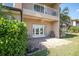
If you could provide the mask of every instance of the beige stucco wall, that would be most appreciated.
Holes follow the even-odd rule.
[[[36,19],[30,19],[24,18],[24,20],[23,21],[27,24],[28,34],[31,39],[32,37],[32,25],[35,24],[45,25],[45,35],[48,36],[51,30],[52,32],[52,29],[55,33],[56,37],[59,37],[58,26],[58,22],[54,22],[42,20]]]
[[[33,3],[23,3],[23,8],[32,10],[33,8]]]
[[[57,9],[59,4],[60,3],[40,3],[38,4],[43,4],[49,7]]]
[[[23,3],[22,5],[23,5],[23,14],[25,14],[25,15],[35,16],[35,17],[39,17],[43,19],[51,19],[52,21],[55,20],[55,21],[58,21],[59,20],[58,17],[60,16],[58,15],[59,14],[59,9],[58,8],[59,6],[57,6],[57,4],[53,4],[54,6],[57,6],[57,9],[54,8],[53,7],[51,7],[51,4],[47,4],[50,5],[50,6],[47,7],[50,7],[50,8],[48,8],[48,10],[46,9],[47,10],[47,13],[50,13],[50,15],[49,14],[44,14],[40,12],[37,12],[33,10],[34,6],[33,6],[33,3]],[[50,8],[53,8],[55,12],[56,11],[57,14],[56,16],[51,15],[51,11],[49,10]],[[46,11],[45,12],[46,12]]]
[[[48,20],[43,20],[43,18],[39,19],[26,18],[29,16],[25,16],[23,19],[23,20],[27,25],[28,33],[29,37],[33,38],[32,37],[32,25],[35,24],[45,25],[45,35],[48,36],[51,30],[52,31],[53,30],[55,34],[55,35],[58,39],[59,35],[59,18],[58,20],[59,16],[59,12],[57,18],[54,19],[54,17],[51,18],[52,21],[48,21],[49,19],[48,18],[45,19],[48,19]],[[15,7],[23,10],[22,8],[33,9],[33,5],[30,3],[26,3],[20,4],[22,3],[16,3],[15,5],[17,6]],[[56,5],[55,7],[57,8],[54,8],[58,10],[56,11],[59,11],[58,7],[60,7]],[[24,15],[24,13],[28,13],[27,12],[23,12],[23,17]],[[32,16],[35,15],[34,13]],[[49,16],[44,16],[47,17]],[[50,7],[50,6],[49,5],[49,7]],[[32,13],[31,12],[31,14],[32,14]],[[39,17],[39,14],[38,15]],[[43,15],[42,14],[42,16],[43,16]]]
[[[72,21],[72,25],[75,26],[76,26],[76,21]]]
[[[31,8],[33,6],[30,6],[34,3],[15,3],[15,7],[18,8],[22,9],[22,7],[25,7]],[[57,9],[59,8],[59,4],[55,3],[51,4],[53,3],[41,3],[47,5],[49,7]],[[22,5],[23,5],[24,6],[22,6]]]
[[[59,9],[57,8],[59,8],[59,4],[53,3],[39,3],[37,4],[44,5],[45,5],[51,8]],[[23,8],[25,8],[25,7],[29,9],[33,7],[33,4],[36,4],[34,3],[23,3]]]
[[[59,22],[53,22],[52,27],[53,32],[54,31],[56,37],[59,38]]]
[[[22,8],[22,3],[15,3],[15,8],[23,9]]]

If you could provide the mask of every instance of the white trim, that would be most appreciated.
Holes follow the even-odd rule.
[[[33,38],[44,37],[46,36],[44,35],[39,35],[41,36],[38,35],[36,36],[32,36]]]
[[[44,34],[45,30],[44,32],[45,25],[33,24],[32,29],[32,33],[33,33],[33,28],[39,28],[39,34],[38,35],[34,34],[31,34],[33,35],[31,36],[35,38],[40,37],[45,37],[45,32]],[[40,28],[43,28],[43,34],[40,34]],[[36,33],[36,30],[34,30],[35,32]]]

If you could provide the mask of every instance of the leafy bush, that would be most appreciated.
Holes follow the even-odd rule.
[[[71,26],[68,31],[71,32],[75,32],[75,33],[79,32],[79,26]]]
[[[27,41],[26,43],[27,39],[27,32],[25,24],[22,22],[14,20],[10,20],[6,19],[6,20],[2,18],[0,18],[0,55],[18,55],[16,56],[20,55],[24,55],[26,53],[26,49],[27,47],[26,45]]]

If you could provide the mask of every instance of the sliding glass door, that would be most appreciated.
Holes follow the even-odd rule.
[[[33,37],[44,37],[45,36],[44,33],[44,29],[45,25],[40,25],[34,24],[33,27]]]

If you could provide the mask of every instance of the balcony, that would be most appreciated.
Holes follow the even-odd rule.
[[[44,5],[36,4],[32,4],[26,5],[26,3],[23,7],[23,14],[28,16],[35,17],[43,19],[50,19],[51,21],[56,20],[58,20],[58,14],[57,10],[54,9],[46,6]],[[41,9],[37,9],[36,10],[35,5],[38,5],[37,8],[39,5],[42,6]]]

